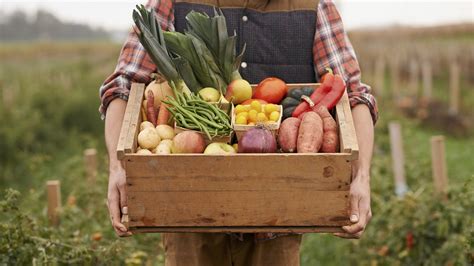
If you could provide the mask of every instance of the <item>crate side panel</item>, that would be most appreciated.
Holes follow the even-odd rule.
[[[323,191],[294,190],[290,191],[264,191],[260,192],[250,191],[203,191],[193,192],[189,191],[181,192],[134,192],[128,199],[130,223],[131,227],[143,226],[150,227],[156,226],[160,227],[201,226],[326,226],[340,226],[348,224],[348,197],[349,191]]]
[[[274,226],[260,226],[262,227],[255,226],[233,227],[208,227],[204,226],[196,227],[149,227],[139,226],[141,227],[131,227],[130,231],[134,233],[166,233],[164,232],[173,233],[178,233],[182,232],[189,233],[265,233],[312,233],[344,233],[343,229],[339,226],[286,226],[282,227]]]
[[[214,156],[197,155],[181,156],[127,156],[126,163],[128,191],[222,191],[230,189],[235,190],[255,190],[259,191],[296,189],[318,191],[339,191],[349,190],[351,166],[347,160],[347,156],[321,154],[312,156],[260,155]]]

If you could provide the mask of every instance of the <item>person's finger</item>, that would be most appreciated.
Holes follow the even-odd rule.
[[[128,206],[127,203],[127,193],[125,184],[119,184],[117,190],[118,188],[119,193],[120,203],[120,210],[124,209],[123,208]]]
[[[369,205],[368,203],[363,200],[362,199],[359,203],[359,209],[360,207],[359,214],[359,218],[358,222],[352,225],[346,226],[343,227],[343,230],[350,234],[355,234],[364,231],[367,224],[367,217],[370,210]]]
[[[358,196],[352,195],[351,194],[350,209],[350,221],[353,223],[357,223],[359,220],[359,203],[360,199]]]
[[[119,204],[118,192],[112,192],[108,197],[108,206],[109,212],[111,219],[112,225],[117,235],[121,236],[127,233],[127,228],[120,222],[121,220],[121,214]]]
[[[350,239],[360,239],[362,235],[362,232],[360,232],[355,234],[343,233],[334,233],[333,235],[341,238]]]

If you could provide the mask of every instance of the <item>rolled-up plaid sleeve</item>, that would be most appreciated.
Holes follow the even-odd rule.
[[[371,91],[371,87],[361,82],[361,73],[358,61],[351,43],[343,26],[342,20],[333,0],[320,0],[317,10],[317,23],[313,51],[315,71],[319,78],[326,72],[326,68],[331,68],[336,73],[341,75],[346,82],[351,106],[353,107],[359,104],[363,104],[368,105],[374,125],[378,118],[378,109],[376,100]]]
[[[156,71],[156,66],[152,61],[139,41],[135,32],[132,28],[121,50],[117,65],[114,71],[103,83],[99,90],[101,102],[99,110],[102,119],[104,119],[108,105],[116,98],[120,98],[124,100],[128,100],[131,84],[135,82],[142,83],[149,83],[151,80],[151,74]],[[174,18],[171,0],[150,0],[146,6],[154,9],[157,15],[157,19],[164,30],[174,30]]]

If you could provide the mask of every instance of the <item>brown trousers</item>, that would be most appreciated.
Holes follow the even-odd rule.
[[[299,254],[301,239],[301,235],[295,235],[283,236],[270,240],[255,242],[253,234],[244,234],[244,240],[242,241],[230,235],[221,233],[167,233],[162,235],[162,239],[166,255],[165,266],[267,266],[298,266],[300,262],[299,258]]]

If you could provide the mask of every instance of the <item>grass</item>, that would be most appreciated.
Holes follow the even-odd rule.
[[[48,235],[66,243],[88,248],[92,246],[99,249],[91,252],[100,258],[100,249],[111,253],[120,249],[123,255],[117,255],[118,260],[139,261],[148,254],[154,264],[162,264],[162,254],[158,235],[142,235],[130,240],[116,240],[109,224],[105,202],[107,186],[106,157],[103,136],[103,123],[99,118],[98,108],[99,104],[98,88],[108,74],[114,70],[120,46],[108,43],[80,43],[44,44],[34,45],[0,45],[0,98],[0,151],[0,189],[14,188],[22,192],[19,202],[20,213],[33,217],[41,228],[46,228],[44,185],[46,180],[57,179],[62,181],[63,203],[73,196],[78,201],[66,208],[61,230],[44,232],[44,238]],[[380,119],[376,127],[376,148],[373,161],[372,186],[375,213],[382,210],[385,203],[393,200],[393,181],[387,125],[391,121],[398,121],[402,124],[408,186],[414,191],[432,187],[431,175],[430,136],[444,134],[444,130],[428,128],[416,120],[406,118],[390,104],[390,99],[383,99],[380,106]],[[311,234],[304,237],[301,256],[302,265],[353,265],[355,261],[353,254],[362,251],[359,242],[339,239],[332,236]],[[446,155],[450,186],[460,185],[473,177],[474,167],[471,162],[474,154],[474,136],[459,138],[446,135]],[[97,185],[91,188],[86,182],[81,152],[87,148],[96,148],[99,152],[99,179]],[[472,84],[466,79],[462,81],[462,110],[467,112],[474,103]],[[446,99],[447,75],[436,75],[434,94],[437,99]],[[103,235],[103,240],[96,242],[90,240],[92,235],[98,232]],[[379,225],[373,225],[368,228],[370,235],[380,229]]]

